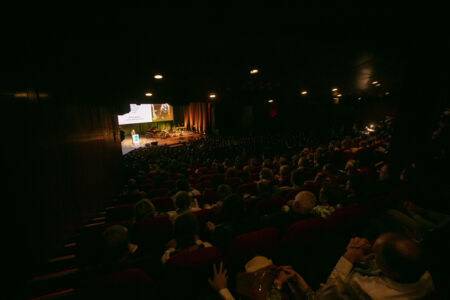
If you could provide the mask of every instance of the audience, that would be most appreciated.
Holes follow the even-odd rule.
[[[203,137],[177,147],[164,147],[139,148],[124,156],[124,165],[129,179],[121,201],[125,203],[136,203],[133,221],[138,222],[166,213],[156,211],[151,199],[146,199],[143,187],[155,190],[163,186],[172,190],[168,194],[174,202],[177,211],[167,212],[173,223],[173,234],[160,260],[163,265],[178,253],[215,245],[226,257],[236,236],[264,228],[275,227],[281,239],[292,224],[319,216],[326,222],[328,217],[338,210],[352,203],[357,203],[362,206],[380,196],[387,196],[406,183],[415,184],[419,181],[422,169],[410,163],[400,174],[389,158],[390,123],[382,122],[374,133],[368,134],[354,130],[320,135],[295,132],[261,137]],[[420,243],[426,237],[425,233],[447,227],[449,218],[447,214],[424,208],[411,201],[402,201],[402,205],[387,207],[383,212],[400,224],[395,228],[386,223],[381,234],[372,245],[364,238],[353,238],[327,280],[319,289],[312,281],[313,291],[300,274],[289,265],[277,266],[268,258],[258,254],[245,265],[245,272],[228,274],[222,262],[219,268],[213,267],[213,275],[209,280],[211,287],[224,299],[234,299],[233,294],[254,299],[354,299],[421,299],[434,291],[434,285],[426,266]],[[139,247],[130,243],[124,226],[114,225],[103,234],[106,241],[105,261],[120,262],[132,257]],[[259,206],[272,199],[281,208],[268,211],[258,210]],[[435,147],[446,147],[440,137],[447,132],[445,128],[434,132]],[[369,211],[365,214],[370,222],[381,223],[383,219]],[[198,203],[204,203],[205,191],[213,196],[205,209],[201,210]],[[238,186],[225,184],[229,178],[241,178]],[[440,160],[448,154],[437,151]],[[376,167],[380,168],[378,178],[374,176]],[[414,239],[415,234],[421,234],[423,239]],[[236,282],[229,283],[227,274]],[[300,257],[307,262],[311,257]],[[193,213],[201,212],[198,219]],[[404,233],[394,233],[401,228]],[[329,245],[331,253],[333,245]]]

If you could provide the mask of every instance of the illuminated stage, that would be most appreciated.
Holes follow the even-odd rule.
[[[140,141],[138,146],[133,145],[131,136],[127,136],[121,143],[122,149],[122,154],[124,155],[129,152],[137,148],[142,147],[146,147],[146,144],[149,144],[150,148],[155,146],[150,144],[156,141],[158,146],[163,145],[168,145],[172,147],[175,147],[190,140],[199,138],[202,134],[194,133],[189,131],[185,131],[182,136],[177,135],[172,137],[162,138],[147,138],[143,136],[138,137]]]

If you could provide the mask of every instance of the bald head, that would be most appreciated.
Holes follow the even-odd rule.
[[[308,191],[300,191],[296,196],[292,206],[294,211],[300,214],[307,214],[311,212],[316,203],[316,198],[314,194],[312,192]]]
[[[374,245],[374,249],[378,266],[382,269],[386,276],[400,283],[410,283],[417,282],[426,271],[426,267],[424,263],[421,249],[418,243],[403,235],[396,233],[387,233],[380,236],[376,241]]]

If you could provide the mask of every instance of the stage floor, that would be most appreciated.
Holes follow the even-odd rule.
[[[139,137],[140,139],[139,145],[133,146],[131,136],[126,137],[121,143],[122,149],[122,154],[124,155],[127,153],[140,147],[144,147],[148,144],[154,142],[158,142],[158,146],[162,145],[177,146],[184,142],[188,142],[189,139],[195,139],[201,136],[199,134],[191,132],[183,132],[183,136],[169,137],[164,139],[162,138],[153,138]],[[152,144],[151,147],[155,147]]]

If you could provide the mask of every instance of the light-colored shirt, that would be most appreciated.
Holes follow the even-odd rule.
[[[430,274],[427,270],[418,281],[414,283],[398,283],[382,275],[376,276],[369,276],[356,272],[352,271],[353,267],[353,264],[343,257],[341,257],[331,274],[329,278],[334,280],[338,275],[341,279],[354,280],[361,288],[365,292],[374,300],[382,299],[385,300],[407,300],[420,299],[434,291],[434,285]]]

